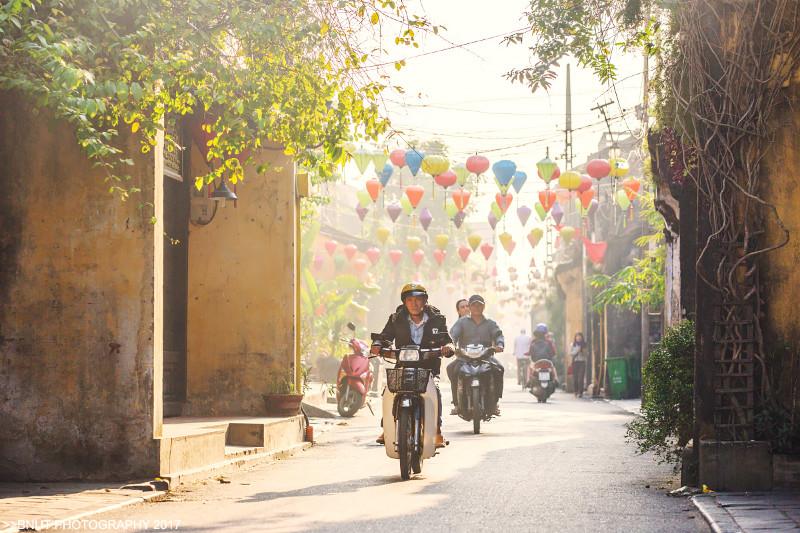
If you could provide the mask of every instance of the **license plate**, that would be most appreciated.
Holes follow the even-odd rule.
[[[539,372],[538,376],[540,381],[548,381],[550,380],[550,376],[549,372]]]
[[[475,379],[472,382],[472,386],[479,386],[480,384],[479,380]]]

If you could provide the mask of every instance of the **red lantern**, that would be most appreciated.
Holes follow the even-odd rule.
[[[551,190],[545,190],[539,192],[538,196],[539,196],[540,203],[545,210],[545,212],[548,212],[556,202],[556,193]]]
[[[581,175],[581,182],[578,188],[577,187],[577,192],[579,195],[584,192],[592,188],[592,179],[586,175]]]
[[[451,186],[455,184],[457,180],[457,175],[453,171],[449,170],[435,176],[434,180],[436,184],[446,189]]]
[[[626,178],[622,183],[624,191],[630,201],[633,201],[638,194],[641,186],[641,182],[637,178],[633,177]]]
[[[463,211],[468,204],[471,196],[471,192],[463,189],[459,189],[452,193],[452,198],[454,203],[459,211]]]
[[[607,177],[611,171],[611,167],[608,161],[604,159],[592,159],[587,165],[587,173],[593,178],[598,180]]]
[[[338,246],[338,242],[334,240],[328,240],[324,245],[326,250],[330,256],[333,256]]]
[[[391,261],[394,265],[398,264],[402,257],[403,253],[401,250],[395,249],[393,249],[388,252]]]
[[[434,258],[440,267],[443,263],[445,259],[446,255],[446,251],[438,249],[434,249],[433,254]]]
[[[513,196],[510,192],[504,195],[497,193],[496,196],[496,200],[497,204],[504,214],[508,210],[513,200]]]
[[[344,247],[344,252],[348,260],[352,260],[354,256],[358,250],[357,246],[353,244],[349,244]]]
[[[379,248],[373,247],[365,251],[369,259],[373,265],[377,264],[377,263],[380,258],[381,252]]]
[[[418,266],[420,265],[424,258],[424,253],[421,249],[417,249],[412,255],[412,259],[415,265]]]
[[[494,249],[494,248],[491,244],[487,243],[483,243],[480,248],[483,255],[486,260],[488,261]]]
[[[458,253],[462,261],[462,262],[466,262],[471,252],[470,248],[466,246],[463,245],[458,248]]]
[[[474,155],[467,158],[466,163],[466,168],[472,173],[479,175],[485,172],[489,169],[490,163],[486,157],[478,155]]]
[[[595,264],[599,264],[603,262],[606,251],[608,246],[607,242],[600,242],[594,243],[590,241],[586,237],[583,240],[587,255],[591,261]]]
[[[405,193],[412,206],[412,207],[416,208],[419,204],[424,194],[424,187],[416,185],[412,185],[406,188]]]
[[[400,149],[396,149],[390,153],[389,157],[392,163],[393,164],[398,167],[401,168],[405,166],[405,154],[406,154],[405,150]]]
[[[373,202],[376,202],[382,187],[380,183],[377,179],[371,179],[366,182],[366,189],[370,196]]]

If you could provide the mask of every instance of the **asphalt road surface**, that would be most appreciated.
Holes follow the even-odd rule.
[[[405,482],[400,480],[398,462],[387,458],[382,447],[373,443],[378,432],[378,419],[365,408],[351,420],[335,419],[313,448],[288,459],[227,475],[224,483],[213,479],[191,485],[172,493],[167,501],[140,505],[97,517],[172,525],[180,531],[265,531],[274,532],[317,531],[365,532],[477,531],[606,532],[686,532],[707,531],[705,524],[686,499],[666,496],[677,484],[670,467],[657,465],[650,456],[638,456],[624,440],[625,424],[633,416],[603,401],[579,400],[559,391],[547,404],[537,404],[535,398],[507,382],[501,417],[484,424],[480,435],[472,435],[471,423],[445,415],[445,434],[451,444],[437,456],[425,462],[423,473]],[[449,395],[445,395],[445,413],[449,413]]]

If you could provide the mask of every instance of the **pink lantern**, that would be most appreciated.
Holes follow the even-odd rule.
[[[498,205],[504,214],[507,211],[511,204],[513,200],[513,196],[510,192],[504,195],[497,193],[495,198]]]
[[[569,190],[562,188],[560,188],[555,190],[557,202],[563,205],[568,205],[570,200],[571,194]]]
[[[393,249],[388,252],[391,262],[395,265],[397,265],[401,259],[403,255],[402,251],[397,249]]]
[[[358,250],[357,246],[353,244],[349,244],[344,247],[344,253],[348,260],[352,260],[354,256]]]
[[[366,254],[373,266],[377,263],[380,258],[381,252],[379,248],[373,247],[366,250]]]
[[[587,175],[581,175],[581,182],[577,189],[577,193],[580,194],[592,188],[592,178]]]
[[[406,154],[405,150],[400,149],[396,149],[391,152],[389,156],[391,163],[400,168],[404,167],[406,163],[405,162],[405,154]]]
[[[444,172],[435,176],[434,180],[436,184],[446,189],[453,185],[457,182],[457,176],[452,170],[448,170]]]
[[[417,208],[424,194],[425,189],[421,186],[415,185],[411,185],[406,188],[405,193],[413,208]]]
[[[466,246],[463,245],[458,248],[458,253],[462,261],[462,262],[466,262],[471,252],[470,248]]]
[[[324,262],[323,256],[315,255],[313,259],[313,268],[316,270],[321,270],[323,266]]]
[[[466,163],[466,167],[469,172],[479,175],[485,172],[489,169],[490,165],[489,161],[486,157],[478,155],[474,155],[467,158]]]
[[[420,265],[424,258],[424,252],[421,249],[415,250],[412,255],[412,259],[415,265],[418,266]]]
[[[330,256],[333,256],[338,246],[338,242],[334,240],[328,240],[324,245],[326,250]]]
[[[589,259],[595,264],[600,264],[603,262],[605,254],[607,250],[608,244],[604,241],[595,243],[584,237],[583,242]]]
[[[434,258],[440,267],[443,263],[445,259],[446,255],[446,251],[438,249],[434,249],[433,254]]]
[[[371,179],[366,182],[366,189],[370,196],[373,202],[376,202],[382,187],[380,183],[377,179]]]
[[[611,171],[611,167],[608,161],[604,159],[592,159],[587,165],[587,172],[589,176],[595,179],[601,179],[607,177]]]
[[[488,261],[494,249],[494,248],[491,244],[487,243],[483,243],[480,248],[483,255],[486,260]]]

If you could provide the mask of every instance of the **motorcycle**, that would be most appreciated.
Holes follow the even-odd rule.
[[[540,359],[530,364],[528,382],[530,389],[530,393],[536,397],[539,403],[546,403],[548,397],[552,395],[556,388],[555,371],[555,367],[550,359]]]
[[[419,364],[424,360],[441,356],[441,348],[431,349],[421,349],[417,346],[408,346],[397,349],[381,348],[381,357],[397,364],[394,368],[386,369],[386,389],[384,390],[382,408],[383,414],[384,445],[387,456],[394,459],[399,459],[401,478],[408,481],[412,474],[421,474],[424,460],[433,457],[436,452],[437,423],[439,415],[437,392],[432,372],[428,369],[420,368]],[[378,336],[373,335],[373,341]]]
[[[494,348],[476,344],[471,344],[458,351],[458,356],[463,362],[457,372],[456,397],[456,411],[459,417],[467,421],[473,421],[473,434],[479,434],[481,421],[488,421],[492,418],[495,411],[498,399],[494,382],[494,364],[489,360],[494,353]]]
[[[374,376],[371,367],[369,357],[367,356],[369,348],[367,344],[355,338],[355,325],[349,322],[347,326],[353,333],[353,337],[349,339],[341,339],[350,346],[352,353],[345,356],[341,361],[337,375],[337,410],[342,417],[353,417],[366,403],[367,393],[372,384]]]

